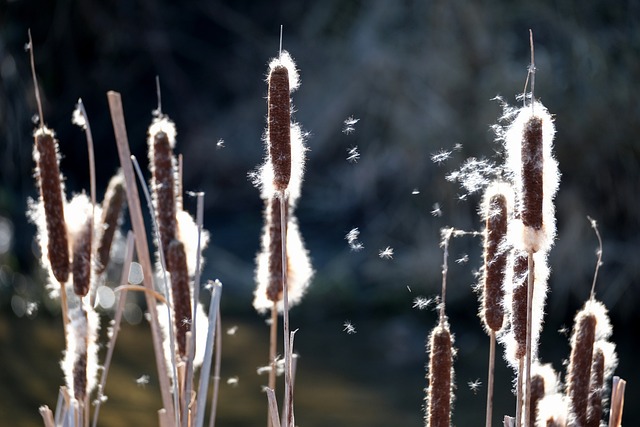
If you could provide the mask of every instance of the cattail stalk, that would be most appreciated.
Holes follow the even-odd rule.
[[[616,375],[613,379],[611,398],[611,405],[609,423],[609,427],[621,427],[621,423],[624,404],[624,397],[626,385],[626,381],[617,376]]]
[[[143,269],[143,281],[145,288],[150,292],[145,292],[150,318],[154,351],[156,358],[156,363],[163,405],[169,419],[174,419],[177,426],[179,421],[177,413],[178,407],[172,404],[171,389],[166,373],[167,371],[162,348],[162,339],[158,319],[155,300],[151,292],[153,290],[151,261],[148,250],[146,234],[140,204],[131,158],[123,112],[123,108],[120,94],[110,90],[107,94],[119,156],[126,184],[127,194],[127,201],[131,218],[132,227],[136,237],[136,252]]]

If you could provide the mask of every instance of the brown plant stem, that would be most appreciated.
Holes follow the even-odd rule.
[[[275,394],[276,386],[276,375],[277,373],[276,368],[277,340],[278,318],[277,301],[274,301],[271,311],[270,337],[269,358],[270,369],[269,371],[268,386]],[[271,417],[268,412],[268,420],[267,427],[273,427]]]
[[[495,369],[495,360],[496,340],[496,336],[495,331],[491,330],[489,334],[490,338],[490,348],[489,357],[488,378],[487,391],[486,414],[486,418],[485,427],[491,427],[492,423],[494,388],[494,383],[495,377],[494,373]]]
[[[531,411],[531,377],[532,355],[532,344],[533,300],[534,285],[535,277],[533,251],[528,251],[528,270],[527,293],[527,317],[526,340],[526,351],[525,360],[526,366],[525,389],[524,405],[525,427],[529,427],[529,423]]]
[[[107,94],[121,166],[124,174],[127,192],[127,198],[133,231],[136,237],[136,251],[143,270],[143,284],[150,292],[154,290],[152,280],[153,275],[145,228],[140,205],[140,201],[132,164],[125,123],[121,97],[118,92],[110,91]],[[150,317],[153,345],[163,405],[169,419],[175,419],[178,426],[177,408],[173,407],[169,381],[164,356],[161,331],[159,326],[155,300],[149,293],[145,292]]]

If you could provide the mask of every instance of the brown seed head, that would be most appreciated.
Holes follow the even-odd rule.
[[[453,368],[453,340],[447,324],[443,323],[435,327],[431,334],[428,347],[429,355],[429,362],[427,402],[427,427],[450,427],[452,400]]]
[[[526,254],[519,253],[515,255],[514,266],[514,276],[511,319],[512,328],[516,344],[516,351],[515,355],[516,359],[520,359],[525,356],[526,348],[527,303],[527,293],[528,261]]]
[[[587,423],[585,427],[599,427],[603,412],[603,396],[605,372],[605,356],[601,348],[597,348],[594,352],[591,370],[591,378],[589,392],[589,405],[587,413]]]
[[[74,395],[75,399],[80,402],[84,401],[86,396],[87,384],[87,356],[86,352],[81,354],[77,355],[73,368],[73,381]]]
[[[101,274],[105,270],[110,258],[110,252],[111,246],[118,224],[119,217],[126,200],[126,194],[124,186],[124,179],[122,173],[120,172],[111,178],[102,205],[103,210],[102,213],[101,225],[99,229],[99,236],[96,253],[97,257],[96,270],[96,274]]]
[[[522,149],[522,220],[525,227],[530,227],[536,230],[542,229],[543,221],[543,154],[542,119],[535,116],[529,119],[525,124],[523,132]]]
[[[178,346],[178,355],[183,358],[186,357],[186,334],[191,328],[192,313],[191,308],[191,295],[189,287],[189,279],[184,245],[179,241],[174,239],[169,245],[167,253],[168,264],[172,265],[171,276],[171,283],[174,314],[173,312],[176,334],[176,339]]]
[[[83,298],[89,292],[91,281],[91,272],[93,221],[91,215],[88,215],[85,222],[82,226],[80,230],[76,235],[73,242],[73,262],[72,266],[73,276],[73,285],[75,294]]]
[[[591,377],[591,368],[597,320],[594,314],[586,310],[581,310],[576,316],[573,334],[571,340],[571,351],[570,362],[567,372],[567,386],[566,393],[570,400],[570,409],[577,425],[587,426],[587,414]]]
[[[490,199],[487,207],[485,235],[484,252],[483,302],[482,314],[486,329],[497,332],[502,328],[504,317],[503,301],[504,297],[503,285],[507,258],[507,253],[502,246],[507,232],[507,223],[508,217],[506,197],[502,194],[495,194]]]
[[[34,155],[37,165],[36,173],[39,184],[40,194],[44,207],[48,240],[47,250],[49,260],[54,277],[61,283],[65,283],[68,279],[70,270],[68,238],[64,214],[64,202],[61,178],[59,169],[58,146],[52,131],[45,127],[37,129],[34,135],[35,139]]]
[[[162,250],[165,255],[166,266],[167,270],[172,271],[171,263],[168,256],[168,246],[176,237],[176,207],[174,174],[175,174],[173,154],[168,135],[163,131],[160,130],[151,136],[153,141],[153,185],[154,199],[156,203],[155,209],[157,217],[158,229],[160,236]]]
[[[283,296],[282,269],[282,245],[281,211],[280,200],[274,197],[267,202],[269,211],[267,215],[267,224],[269,235],[268,261],[269,283],[266,291],[268,300],[275,302],[279,302]],[[288,204],[285,202],[286,209],[285,214],[285,223],[288,222]]]
[[[286,67],[282,65],[278,65],[271,70],[269,77],[268,114],[268,135],[269,155],[273,166],[274,178],[273,184],[276,191],[284,191],[288,186],[291,175],[291,160],[290,105],[289,73]]]
[[[530,406],[531,408],[529,425],[534,426],[537,418],[538,408],[538,404],[540,400],[544,397],[545,393],[545,381],[543,376],[538,374],[531,377],[531,391]]]

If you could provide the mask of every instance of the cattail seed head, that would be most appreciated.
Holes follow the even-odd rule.
[[[566,415],[568,410],[567,398],[561,393],[556,393],[547,395],[538,402],[538,409],[537,420],[535,426],[538,427],[567,427],[567,419]]]
[[[551,154],[555,130],[551,116],[541,103],[536,102],[533,107],[529,106],[518,109],[510,126],[504,134],[504,139],[507,155],[507,169],[516,187],[518,205],[516,210],[521,214],[520,227],[513,227],[513,243],[519,248],[528,252],[546,251],[550,248],[555,237],[555,210],[553,202],[559,183],[559,175],[557,163]]]
[[[160,235],[160,246],[165,256],[167,270],[171,271],[171,265],[167,256],[169,244],[176,238],[176,217],[175,176],[176,172],[175,161],[172,150],[175,144],[175,125],[165,116],[154,120],[149,128],[149,136],[148,141],[150,166],[152,174],[152,190],[157,220],[158,231]]]
[[[191,295],[189,285],[189,277],[184,246],[179,240],[173,240],[169,245],[167,253],[167,258],[172,267],[171,274],[171,285],[174,314],[173,312],[176,334],[176,341],[178,345],[178,355],[183,358],[187,355],[186,339],[187,334],[191,329],[192,314],[191,307]]]
[[[584,427],[599,427],[603,412],[603,398],[605,371],[605,357],[602,349],[595,349],[594,351],[591,369],[591,377],[589,391],[589,398],[587,416],[587,423]]]
[[[276,191],[284,191],[288,186],[291,175],[291,150],[290,121],[290,103],[289,74],[287,69],[282,65],[276,65],[269,73],[268,118],[268,131],[269,153],[270,158],[273,165],[274,177],[274,187]]]
[[[509,256],[505,278],[505,309],[509,312],[510,330],[498,338],[505,346],[505,358],[511,367],[517,370],[519,365],[519,361],[526,353],[527,292],[528,284],[528,255],[522,251],[512,250]],[[536,361],[540,333],[542,328],[546,296],[548,288],[547,282],[549,274],[549,270],[547,264],[546,253],[542,252],[533,253],[534,269],[534,275],[532,307],[532,331],[531,336],[532,360]]]
[[[574,330],[571,340],[571,355],[567,375],[567,389],[566,393],[570,400],[571,413],[576,425],[587,426],[587,413],[589,396],[593,349],[597,319],[592,313],[580,311],[576,317],[575,321]]]
[[[428,386],[426,400],[426,415],[427,427],[449,427],[450,425],[452,404],[453,400],[453,358],[454,354],[453,345],[453,338],[449,330],[447,322],[443,322],[435,327],[431,333],[428,346],[429,358]]]
[[[102,274],[106,268],[110,258],[110,251],[114,236],[117,229],[120,216],[123,207],[126,202],[126,193],[124,185],[124,178],[121,171],[112,177],[108,185],[102,205],[102,212],[101,225],[98,229],[98,239],[96,253],[96,274]]]
[[[72,266],[73,278],[73,286],[75,294],[81,297],[86,296],[89,291],[91,283],[92,257],[93,218],[91,212],[88,212],[84,223],[74,237],[73,242],[73,262]]]
[[[255,309],[260,312],[264,312],[272,308],[276,302],[279,311],[283,311],[282,258],[281,241],[280,200],[276,198],[266,201],[265,216],[265,226],[263,230],[261,251],[257,257],[256,280],[257,284],[253,304]],[[285,214],[287,225],[287,279],[289,306],[292,307],[300,302],[314,274],[299,228],[292,209],[285,203],[287,207]]]
[[[495,183],[489,187],[485,193],[482,212],[485,219],[484,251],[484,263],[481,287],[483,299],[482,298],[481,316],[486,330],[497,332],[502,328],[504,317],[504,310],[503,306],[504,294],[503,285],[507,261],[508,249],[506,244],[507,226],[512,192],[509,185],[502,183]]]
[[[529,425],[534,426],[538,417],[538,408],[540,408],[540,402],[544,397],[557,393],[558,385],[558,376],[550,364],[541,365],[536,362],[532,363],[531,392],[530,404],[531,408]]]
[[[45,127],[41,127],[34,132],[35,141],[33,155],[36,165],[36,176],[40,191],[40,198],[44,206],[44,212],[46,223],[47,242],[46,252],[51,271],[58,282],[64,283],[68,280],[70,269],[69,248],[67,232],[64,214],[64,203],[63,186],[59,168],[59,160],[58,145],[53,131]],[[41,241],[46,240],[41,237]]]

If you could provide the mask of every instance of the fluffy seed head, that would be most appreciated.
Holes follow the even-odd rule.
[[[507,226],[512,192],[509,185],[501,183],[496,183],[488,188],[485,194],[482,210],[485,221],[484,246],[484,263],[481,289],[483,298],[482,302],[481,315],[486,331],[492,330],[498,332],[502,327],[504,319],[504,311],[503,307],[504,293],[503,285],[508,252],[506,242]]]
[[[46,250],[42,247],[43,257],[46,252],[51,271],[58,282],[65,283],[68,279],[70,270],[68,238],[64,214],[64,190],[59,169],[59,160],[58,145],[53,131],[43,126],[34,132],[35,143],[33,153],[33,157],[36,163],[36,169],[35,173],[40,191],[40,199],[44,207],[44,215],[46,222],[46,239],[43,235],[39,239],[43,244],[46,240]]]
[[[73,278],[73,285],[74,291],[78,296],[82,297],[86,296],[89,291],[91,283],[92,257],[92,249],[93,219],[92,214],[89,210],[79,232],[75,234],[73,241],[73,262],[72,266]]]
[[[454,354],[453,345],[453,338],[449,330],[449,326],[446,322],[442,322],[432,330],[429,340],[428,348],[429,356],[428,388],[426,398],[426,415],[427,427],[450,427],[451,412],[453,399],[453,358]]]
[[[557,163],[552,154],[553,139],[555,130],[551,116],[541,103],[536,102],[532,111],[531,106],[524,107],[511,114],[514,118],[511,124],[503,136],[507,155],[507,169],[516,186],[517,198],[517,211],[521,213],[522,227],[514,230],[514,243],[521,249],[532,252],[549,250],[555,237],[555,218],[553,201],[559,184],[559,175]]]
[[[567,388],[566,393],[570,400],[571,416],[578,425],[587,426],[587,413],[589,398],[593,349],[595,337],[596,324],[597,322],[596,317],[591,313],[580,311],[576,317],[575,321],[574,330],[571,340],[571,356],[567,374]]]
[[[186,333],[191,330],[192,313],[191,308],[191,295],[189,285],[189,277],[187,268],[187,264],[184,246],[180,241],[174,239],[169,245],[167,254],[167,258],[172,267],[171,274],[171,285],[174,314],[173,312],[176,334],[176,339],[178,346],[178,355],[183,358],[186,356]]]
[[[176,219],[175,176],[176,172],[175,161],[172,150],[175,144],[175,137],[176,133],[174,123],[164,116],[154,120],[149,128],[148,146],[149,150],[149,161],[152,174],[152,189],[154,205],[157,217],[158,231],[160,235],[160,245],[165,255],[167,269],[171,272],[171,265],[167,258],[168,246],[176,238]]]
[[[96,273],[101,274],[105,270],[110,258],[110,251],[114,236],[117,229],[121,211],[126,201],[126,194],[124,184],[124,178],[121,171],[112,177],[108,185],[102,205],[102,212],[101,225],[98,229],[98,239],[96,253]]]
[[[280,191],[286,190],[291,176],[291,153],[290,116],[289,73],[285,66],[278,65],[271,69],[269,76],[268,117],[268,131],[269,153],[270,159],[273,165],[274,177],[273,183],[275,190]]]
[[[566,415],[568,411],[568,402],[566,397],[560,393],[554,393],[546,396],[539,401],[538,406],[537,423],[534,425],[542,427],[567,427],[567,419]]]

